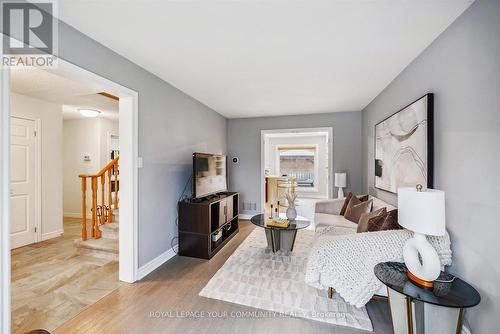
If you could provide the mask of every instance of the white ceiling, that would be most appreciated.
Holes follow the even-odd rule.
[[[145,1],[121,0],[94,1],[82,0],[59,0],[59,15],[61,19],[229,118],[361,110],[379,93],[421,52],[471,4],[473,0],[340,0],[323,1],[243,0],[224,1],[204,0],[182,1],[149,0]]]
[[[112,119],[118,119],[118,102],[112,99],[96,94],[103,91],[103,87],[90,83],[77,82],[59,75],[53,70],[45,70],[37,68],[16,68],[11,73],[12,92],[63,105],[62,106],[63,119],[78,119],[85,118],[77,110],[87,108],[101,111],[100,117]]]

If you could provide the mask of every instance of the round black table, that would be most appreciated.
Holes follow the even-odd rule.
[[[309,226],[310,222],[304,219],[300,219],[290,220],[290,223],[288,227],[276,227],[267,225],[268,218],[263,214],[259,214],[252,217],[251,220],[252,223],[257,226],[265,229],[266,236],[268,247],[271,248],[273,252],[282,251],[293,251],[293,247],[295,242],[297,232],[299,229],[303,229]]]
[[[414,327],[425,333],[461,333],[462,331],[464,309],[478,305],[481,299],[479,293],[470,285],[456,276],[450,283],[444,272],[434,283],[434,289],[422,288],[412,283],[407,276],[407,269],[404,263],[392,262],[378,263],[374,268],[374,272],[377,278],[387,286],[391,308],[394,329],[394,333],[413,333]],[[423,320],[418,324],[414,324],[413,313],[423,315]],[[419,304],[421,311],[417,312],[418,307],[412,306]]]

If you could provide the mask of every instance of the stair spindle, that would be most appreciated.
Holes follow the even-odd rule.
[[[107,172],[108,178],[108,209],[109,207],[108,216],[108,221],[110,224],[113,220],[112,207],[112,185],[111,187],[112,180],[112,170],[110,169],[109,168]]]
[[[102,206],[101,215],[101,219],[100,224],[103,225],[105,224],[105,175],[103,174],[100,179],[101,181],[101,204],[102,202],[101,208]]]
[[[118,209],[118,190],[119,186],[118,181],[118,161],[117,159],[114,165],[114,174],[115,178],[114,187],[115,194],[114,201],[114,209]]]
[[[82,236],[82,240],[87,240],[87,227],[86,206],[86,177],[81,177],[81,181],[82,199],[82,233],[81,231]]]
[[[98,185],[97,180],[97,176],[92,176],[92,220],[93,234],[92,236],[96,239],[100,238],[100,231],[98,227],[97,218],[97,189]]]

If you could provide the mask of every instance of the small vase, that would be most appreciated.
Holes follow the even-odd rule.
[[[293,208],[289,207],[286,211],[286,215],[289,220],[293,220],[297,217],[297,213],[295,208]]]

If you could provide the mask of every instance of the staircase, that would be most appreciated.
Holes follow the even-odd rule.
[[[112,211],[113,218],[113,222],[98,226],[101,237],[97,239],[92,238],[87,240],[77,239],[74,242],[78,255],[91,256],[114,261],[118,261],[119,251],[119,208]]]
[[[82,238],[74,241],[77,255],[91,256],[114,261],[118,261],[119,256],[119,198],[118,193],[119,189],[118,168],[118,163],[119,157],[114,159],[98,173],[94,175],[79,175],[82,181]],[[90,180],[92,195],[92,204],[90,208],[91,217],[91,226],[87,226],[87,217],[88,213],[87,206],[87,179]],[[91,238],[88,238],[89,233]]]

